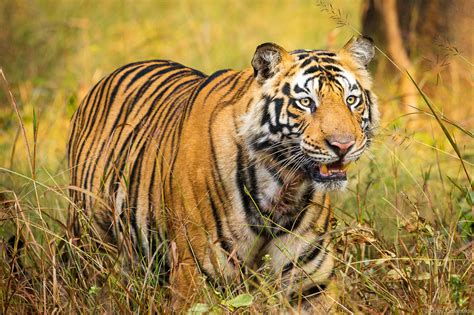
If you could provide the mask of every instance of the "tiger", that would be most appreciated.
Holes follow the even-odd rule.
[[[372,92],[372,80],[367,68],[375,53],[373,40],[362,36],[354,36],[340,50],[287,50],[272,42],[257,46],[249,68],[240,71],[220,70],[210,75],[169,60],[152,60],[125,65],[99,81],[84,98],[72,118],[68,142],[68,160],[71,178],[71,197],[74,203],[92,222],[98,238],[104,243],[118,245],[126,236],[135,254],[161,264],[157,271],[171,291],[170,303],[173,310],[181,312],[198,300],[200,280],[221,283],[236,276],[243,267],[257,271],[264,261],[290,301],[298,300],[310,312],[332,309],[335,300],[327,291],[334,278],[334,253],[331,241],[332,214],[329,192],[343,190],[347,185],[347,166],[361,157],[371,143],[379,120],[376,95]],[[71,216],[75,233],[81,235],[76,209]]]

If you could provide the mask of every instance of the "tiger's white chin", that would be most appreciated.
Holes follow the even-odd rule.
[[[313,180],[312,184],[315,190],[318,191],[322,192],[339,191],[343,191],[347,188],[348,182],[347,178],[346,180],[334,180],[321,182],[316,180]]]

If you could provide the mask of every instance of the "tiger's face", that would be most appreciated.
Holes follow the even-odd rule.
[[[370,143],[378,118],[374,95],[370,92],[371,82],[366,67],[374,54],[373,42],[365,38],[355,38],[349,41],[340,52],[300,50],[288,53],[282,48],[273,44],[260,45],[252,62],[256,78],[260,85],[256,92],[261,100],[249,116],[253,122],[251,128],[254,132],[248,143],[253,153],[266,161],[278,173],[290,177],[301,175],[311,179],[317,189],[325,191],[343,189],[347,183],[346,167],[352,162],[358,160]]]

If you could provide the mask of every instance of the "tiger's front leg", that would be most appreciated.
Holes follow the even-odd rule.
[[[336,302],[329,289],[332,281],[333,267],[334,266],[332,249],[328,233],[324,234],[318,234],[313,231],[309,231],[303,235],[289,234],[274,239],[268,252],[271,258],[271,265],[275,274],[280,276],[281,283],[287,296],[293,305],[301,311],[307,311],[311,313],[316,313],[329,312],[334,306]]]
[[[279,276],[283,287],[288,297],[296,307],[301,307],[300,311],[308,311],[312,313],[328,312],[335,306],[336,300],[329,288],[332,280],[334,261],[331,243],[330,223],[331,217],[331,211],[329,203],[329,198],[326,194],[318,203],[313,203],[309,205],[303,221],[296,229],[274,237],[267,248],[267,252],[271,258],[271,265],[275,274]]]
[[[197,298],[199,292],[198,290],[202,282],[199,276],[199,271],[197,266],[193,261],[188,259],[187,261],[183,261],[177,264],[173,269],[170,277],[171,295],[171,311],[179,313],[184,312],[192,306]]]

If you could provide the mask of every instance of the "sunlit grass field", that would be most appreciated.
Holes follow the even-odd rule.
[[[67,190],[66,141],[70,118],[84,96],[98,80],[118,67],[133,61],[153,59],[170,59],[210,74],[219,69],[249,67],[256,46],[264,42],[274,42],[290,50],[301,48],[338,48],[360,29],[361,1],[331,1],[332,8],[325,2],[303,1],[210,1],[91,1],[0,1],[0,66],[7,81],[0,77],[0,302],[2,313],[132,313],[166,312],[166,290],[162,290],[152,275],[145,275],[135,270],[121,270],[114,259],[99,252],[84,252],[69,245],[65,237],[68,200]],[[466,56],[446,47],[439,58],[421,55],[412,60],[418,71],[412,75],[419,92],[417,104],[409,107],[400,104],[399,79],[406,74],[390,64],[381,46],[373,66],[374,90],[378,95],[382,119],[379,133],[369,152],[349,170],[350,184],[348,191],[333,194],[334,222],[334,241],[337,245],[335,274],[339,313],[440,313],[473,310],[472,231],[473,227],[472,190],[474,105],[472,56]],[[287,312],[291,310],[272,278],[264,269],[246,282],[219,290],[203,286],[204,301],[193,309],[197,312]],[[73,258],[73,269],[65,268],[59,256],[60,251],[68,251]],[[20,235],[24,242],[23,251],[17,252],[18,242],[6,243],[12,235]]]

